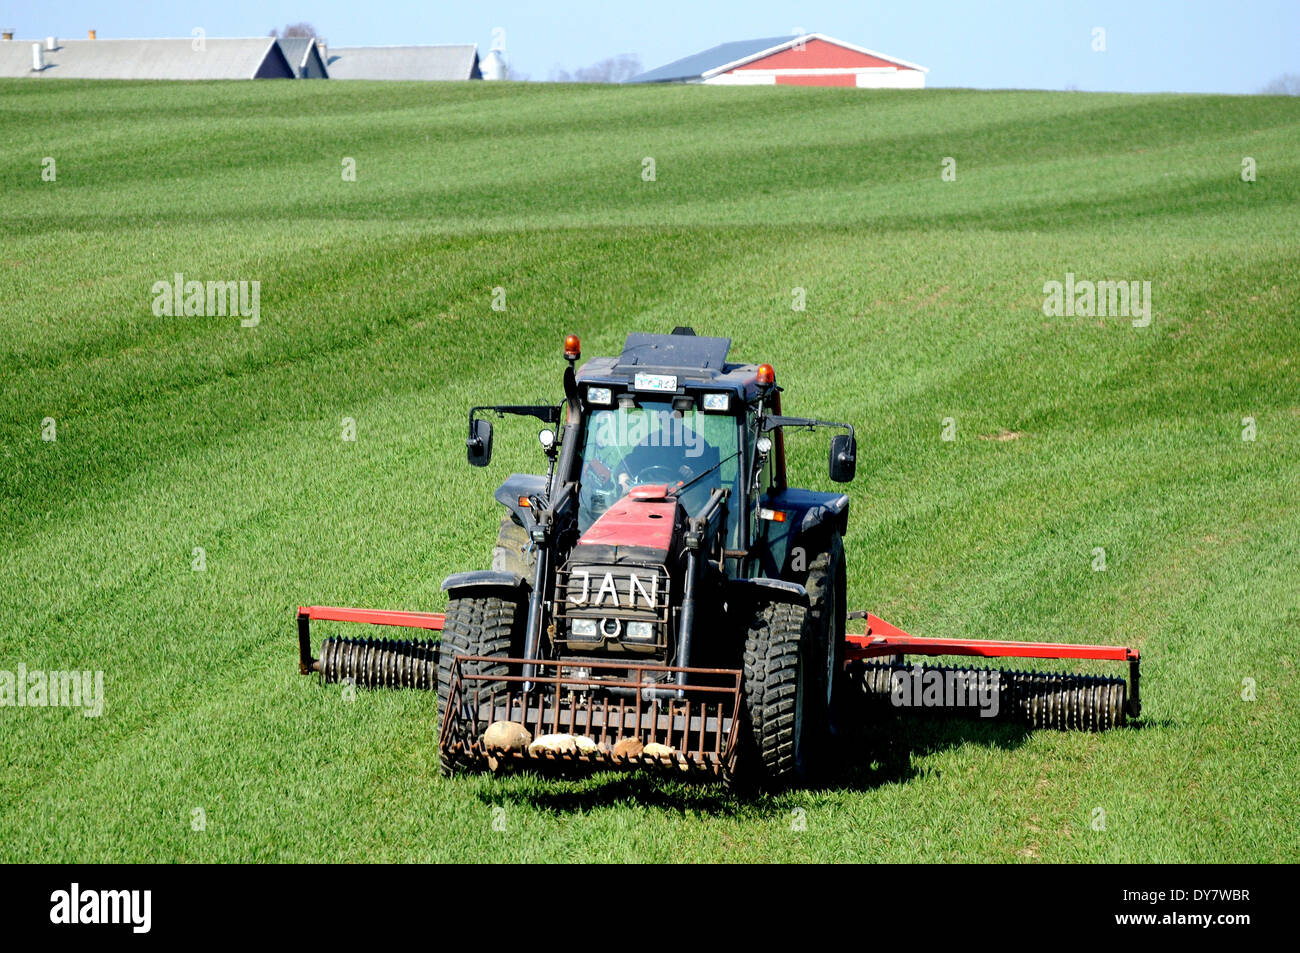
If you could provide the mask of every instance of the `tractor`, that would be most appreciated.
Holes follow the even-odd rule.
[[[845,547],[850,498],[844,493],[792,488],[786,480],[786,435],[830,429],[827,475],[831,483],[848,484],[855,476],[857,448],[852,424],[785,415],[773,366],[729,362],[730,340],[679,327],[670,334],[629,333],[620,356],[580,362],[580,339],[566,337],[562,402],[475,406],[468,412],[467,463],[487,468],[493,456],[493,421],[510,415],[536,418],[545,474],[511,474],[494,492],[504,511],[488,568],[457,573],[444,579],[445,613],[308,607],[298,609],[300,670],[330,681],[436,690],[440,765],[444,774],[523,767],[566,770],[657,768],[683,776],[717,777],[737,787],[770,789],[805,780],[833,756],[837,739],[863,715],[862,697],[896,700],[915,684],[917,698],[987,697],[997,707],[1036,726],[1098,730],[1138,714],[1138,652],[1124,647],[916,638],[866,612],[847,612]],[[1131,688],[1115,677],[905,665],[908,655],[1110,659],[1130,662]],[[309,630],[311,620],[360,622],[441,630],[440,642],[328,638],[313,658]],[[865,618],[865,633],[847,634],[848,618]]]

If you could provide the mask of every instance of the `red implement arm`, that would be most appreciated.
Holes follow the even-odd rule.
[[[1043,643],[974,639],[923,638],[913,636],[868,612],[866,634],[848,634],[846,656],[849,660],[901,654],[1003,657],[1093,659],[1136,662],[1140,656],[1138,650],[1120,646],[1085,645],[1064,643]]]
[[[445,618],[443,613],[365,609],[339,607],[312,606],[299,608],[297,617],[300,649],[300,670],[302,674],[312,673],[315,660],[311,654],[310,631],[310,620],[351,622],[437,630],[443,629]]]

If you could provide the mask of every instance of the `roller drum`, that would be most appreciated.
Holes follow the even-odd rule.
[[[318,667],[324,682],[348,682],[365,688],[410,688],[428,691],[437,690],[438,642],[430,640],[395,640],[328,638],[322,641]]]

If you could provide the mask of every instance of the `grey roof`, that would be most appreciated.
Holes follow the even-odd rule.
[[[625,82],[633,83],[673,82],[700,78],[705,72],[790,42],[796,37],[788,34],[783,36],[729,42],[677,60],[663,66],[641,73]]]
[[[297,78],[328,78],[328,72],[320,55],[317,40],[313,37],[279,37],[278,42]]]
[[[680,386],[703,384],[711,388],[727,388],[748,398],[756,393],[757,366],[750,364],[728,363],[726,359],[731,343],[729,338],[697,336],[690,329],[682,328],[672,334],[629,333],[619,358],[599,357],[587,361],[579,370],[577,378],[580,383],[596,383],[623,386],[632,384],[637,374],[642,372],[667,373],[678,377]]]
[[[631,332],[627,335],[623,351],[616,365],[616,369],[622,371],[638,367],[673,368],[704,371],[709,370],[719,371],[724,367],[731,342],[729,338],[697,336],[693,333],[661,334]]]
[[[194,50],[194,38],[59,40],[57,50],[44,52],[45,68],[38,73],[32,70],[32,43],[37,41],[0,41],[0,77],[189,80],[288,77],[293,73],[277,42],[269,37],[240,39],[224,38],[205,38],[202,50]]]
[[[407,80],[464,80],[481,78],[476,48],[474,44],[450,45],[329,48],[327,66],[331,79]]]

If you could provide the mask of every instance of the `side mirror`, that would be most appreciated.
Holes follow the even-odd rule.
[[[852,434],[841,434],[833,437],[831,441],[829,459],[829,475],[831,480],[838,483],[845,483],[850,482],[854,479],[856,467],[856,440]]]
[[[473,419],[470,426],[470,436],[466,441],[468,463],[474,466],[484,467],[489,464],[492,452],[492,425],[489,420],[481,419]]]

